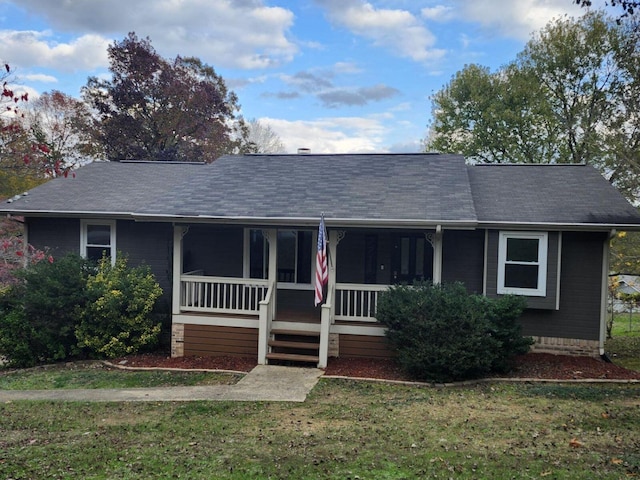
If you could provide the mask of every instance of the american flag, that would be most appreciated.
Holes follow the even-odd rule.
[[[326,231],[324,223],[324,216],[322,216],[319,227],[317,245],[316,268],[315,297],[315,306],[323,302],[323,287],[328,281],[327,259],[326,250]]]

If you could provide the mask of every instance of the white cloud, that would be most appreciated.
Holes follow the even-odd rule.
[[[57,83],[58,79],[54,76],[43,74],[26,74],[19,77],[23,80],[32,82],[49,83]]]
[[[415,61],[425,61],[439,58],[444,54],[443,50],[433,48],[436,42],[436,38],[421,22],[417,17],[407,10],[393,9],[377,9],[371,3],[361,0],[315,0],[326,9],[328,18],[333,22],[345,27],[355,34],[368,39],[372,41],[374,45],[386,48],[400,56],[410,58]]]
[[[43,16],[54,28],[69,32],[89,31],[118,40],[125,37],[129,31],[135,31],[139,37],[150,37],[154,47],[164,57],[173,57],[178,54],[200,57],[204,62],[217,66],[246,69],[264,68],[290,61],[298,50],[298,46],[287,38],[287,33],[293,22],[293,13],[286,8],[265,6],[263,0],[142,0],[78,1],[66,0],[70,8],[61,8],[58,2],[47,0],[20,0],[20,7],[28,8],[31,14]]]
[[[444,21],[452,19],[454,16],[454,12],[453,7],[442,5],[438,5],[434,7],[427,7],[422,9],[421,12],[422,17],[428,20],[439,21]]]
[[[53,40],[50,32],[0,30],[0,57],[7,61],[13,66],[29,67],[34,66],[52,68],[60,71],[73,72],[84,70],[91,70],[107,65],[107,51],[108,40],[100,36],[92,34],[84,35],[68,43],[59,43]]]
[[[568,0],[522,0],[506,2],[502,0],[453,0],[455,4],[453,10],[459,19],[480,24],[484,30],[522,40],[528,40],[533,32],[543,28],[551,19],[566,15],[573,15],[578,16],[584,13],[583,9]]]
[[[259,119],[260,122],[271,127],[282,140],[288,153],[296,153],[298,148],[310,148],[312,153],[354,153],[383,151],[383,135],[386,128],[376,119],[360,117],[344,117],[322,118],[310,121],[294,121],[265,117]]]

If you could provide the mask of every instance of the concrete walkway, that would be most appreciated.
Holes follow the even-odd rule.
[[[322,369],[259,365],[234,385],[124,389],[26,390],[0,390],[0,402],[25,400],[100,402],[149,401],[270,401],[303,402],[323,373]]]

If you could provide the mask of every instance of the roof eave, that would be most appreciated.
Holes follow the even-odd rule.
[[[640,223],[636,224],[622,223],[593,223],[549,222],[523,222],[479,221],[477,227],[491,229],[503,229],[507,228],[517,230],[533,230],[556,231],[609,231],[613,230],[634,231],[640,231]]]

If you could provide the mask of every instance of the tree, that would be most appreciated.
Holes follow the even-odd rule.
[[[631,199],[640,197],[640,168],[637,105],[640,88],[640,71],[637,52],[638,34],[628,23],[618,24],[600,12],[586,14],[578,20],[565,18],[552,21],[535,36],[513,62],[492,74],[486,67],[471,65],[456,74],[450,83],[432,97],[433,121],[427,148],[447,152],[463,154],[472,161],[531,163],[592,163],[617,187]]]
[[[262,123],[256,119],[251,119],[247,124],[248,133],[246,139],[248,153],[253,153],[276,154],[286,153],[286,148],[280,137],[278,135],[270,126]]]
[[[91,133],[92,121],[91,112],[86,104],[59,91],[54,90],[43,94],[30,104],[26,117],[33,140],[41,144],[46,144],[49,149],[49,164],[47,169],[51,177],[61,172],[68,172],[71,168],[87,163],[101,154],[100,146],[93,141]]]
[[[613,7],[621,7],[623,12],[618,19],[623,19],[634,15],[640,8],[640,1],[632,0],[609,0],[604,4],[609,6],[609,4]],[[576,4],[588,8],[592,6],[592,0],[571,0]]]
[[[244,123],[238,114],[239,107],[236,95],[227,89],[224,81],[213,69],[196,58],[178,56],[173,60],[166,60],[156,53],[149,38],[139,40],[135,33],[130,33],[125,39],[110,46],[108,50],[112,79],[106,81],[92,76],[83,90],[83,98],[97,110],[98,118],[95,127],[96,136],[110,160],[131,159],[193,161],[211,162],[220,155],[239,150],[245,137]]]
[[[0,78],[2,85],[2,92],[0,96],[0,198],[5,198],[33,187],[46,180],[43,165],[47,162],[48,146],[34,141],[25,125],[23,107],[28,100],[28,93],[15,90],[13,84],[13,71],[8,63],[4,65]]]

